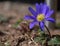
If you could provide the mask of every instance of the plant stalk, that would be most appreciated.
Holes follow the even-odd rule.
[[[46,28],[50,38],[51,38],[51,34],[49,30],[45,24],[45,28]]]
[[[48,46],[48,39],[52,39],[51,38],[51,34],[49,30],[45,24],[45,27],[49,35],[49,38],[46,39],[46,41],[45,46]]]

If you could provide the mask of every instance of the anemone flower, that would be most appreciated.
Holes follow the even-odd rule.
[[[45,3],[39,3],[41,4],[36,3],[36,10],[35,10],[30,7],[29,6],[29,10],[32,14],[32,16],[27,15],[23,18],[26,20],[31,20],[29,19],[33,20],[29,25],[30,30],[31,29],[35,26],[34,25],[38,23],[41,30],[45,29],[44,28],[45,23],[43,23],[47,20],[48,21],[55,22],[55,21],[52,17],[51,19],[51,15],[52,15],[54,11],[50,9],[50,7]]]

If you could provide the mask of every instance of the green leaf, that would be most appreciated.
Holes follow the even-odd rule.
[[[37,37],[33,39],[35,40],[33,41],[40,42],[41,42],[43,38]]]
[[[42,31],[39,29],[38,28],[38,32],[40,36],[41,36],[45,35],[44,31]]]
[[[38,42],[43,42],[41,41],[45,40],[45,33],[39,29],[38,30],[37,32],[40,34],[38,36],[33,39]]]
[[[55,37],[51,39],[48,43],[49,45],[54,44],[60,44],[60,38]]]

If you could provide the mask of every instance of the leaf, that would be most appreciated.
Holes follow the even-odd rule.
[[[43,35],[45,36],[45,34],[43,30],[42,32],[39,28],[38,31],[38,32],[40,36],[44,36]]]
[[[35,40],[35,41],[43,43],[42,42],[44,39],[45,41],[45,33],[39,29],[37,30],[39,31],[37,31],[39,35],[33,39]]]
[[[56,44],[58,44],[56,45],[60,44],[60,38],[56,37],[52,38],[48,43],[49,45]]]
[[[33,39],[35,40],[33,41],[40,42],[41,42],[43,38],[37,37]]]

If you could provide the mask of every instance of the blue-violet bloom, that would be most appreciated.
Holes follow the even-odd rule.
[[[27,20],[33,19],[31,20],[34,20],[30,23],[29,27],[31,30],[34,26],[34,25],[38,23],[41,30],[45,29],[44,28],[45,22],[44,24],[45,20],[53,22],[54,22],[56,21],[52,18],[51,17],[51,16],[54,11],[50,9],[50,7],[45,3],[39,3],[41,4],[36,3],[36,10],[35,10],[30,7],[29,6],[29,10],[32,14],[32,16],[27,15],[23,18]]]

